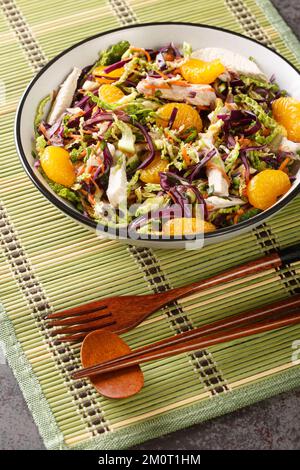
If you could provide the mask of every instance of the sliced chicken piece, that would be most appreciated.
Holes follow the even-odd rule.
[[[72,102],[74,94],[76,90],[78,80],[81,74],[81,70],[75,66],[72,71],[68,76],[61,86],[51,110],[48,119],[48,124],[52,125],[60,118],[67,108],[69,108]]]
[[[300,151],[300,143],[294,142],[289,140],[285,137],[283,137],[279,146],[279,150],[286,152],[292,152],[296,154],[296,153]]]
[[[217,153],[211,159],[206,165],[206,173],[208,180],[209,187],[213,188],[214,195],[223,196],[228,196],[229,192],[229,179],[225,171],[225,167],[224,163],[217,150],[214,146],[214,134],[217,134],[221,127],[223,121],[219,127],[217,123],[211,124],[207,132],[201,134],[201,140],[209,150],[215,149]]]
[[[206,165],[206,172],[208,180],[209,187],[211,187],[213,191],[214,195],[221,196],[229,196],[229,180],[226,174],[225,169],[224,163],[219,154],[216,154]]]
[[[213,88],[209,85],[198,85],[192,84],[185,86],[180,86],[172,83],[172,81],[168,81],[160,78],[147,77],[139,82],[137,86],[138,92],[147,96],[154,96],[156,91],[160,91],[162,99],[167,99],[171,101],[184,102],[198,106],[210,106],[216,101],[216,96]]]
[[[99,88],[99,83],[96,81],[87,80],[83,83],[82,88],[83,90],[88,91],[93,91]]]
[[[266,79],[265,75],[258,67],[255,62],[241,55],[230,50],[225,49],[221,48],[205,48],[194,51],[192,54],[192,57],[206,61],[212,61],[218,58],[224,66],[230,71],[236,73],[259,78]]]
[[[208,168],[207,170],[207,174],[209,187],[212,187],[213,189],[214,194],[222,196],[228,196],[229,192],[229,185],[226,179],[224,178],[223,173],[220,169],[216,168]]]

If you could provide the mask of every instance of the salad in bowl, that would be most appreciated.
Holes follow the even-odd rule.
[[[109,228],[122,228],[140,234],[159,237],[180,237],[189,234],[214,232],[240,223],[268,209],[291,189],[300,152],[300,103],[279,87],[274,76],[267,77],[252,58],[245,57],[228,49],[217,47],[192,48],[188,43],[177,44],[171,43],[153,50],[123,40],[102,51],[96,62],[82,69],[75,66],[56,92],[50,93],[39,104],[35,118],[34,164],[54,191],[87,217]]]

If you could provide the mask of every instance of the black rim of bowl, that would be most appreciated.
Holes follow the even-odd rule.
[[[94,39],[120,31],[125,31],[134,28],[142,28],[152,26],[166,25],[175,26],[190,26],[211,29],[227,33],[247,40],[257,44],[280,57],[284,61],[298,73],[300,78],[300,72],[290,61],[283,57],[280,53],[254,39],[249,38],[244,35],[224,28],[197,23],[185,22],[170,22],[152,22],[120,27],[91,36],[77,43],[66,49],[52,59],[36,74],[27,87],[21,99],[16,113],[15,126],[15,142],[19,157],[24,168],[28,176],[35,185],[46,198],[63,212],[79,222],[96,230],[101,228],[100,232],[107,233],[106,226],[86,216],[70,206],[51,192],[47,187],[43,185],[36,175],[33,168],[27,159],[22,143],[20,132],[20,124],[24,105],[28,95],[35,84],[47,69],[54,63],[70,51],[79,46]],[[276,213],[295,197],[300,190],[300,181],[290,193],[268,209],[247,220],[234,225],[218,229],[213,232],[204,233],[204,239],[217,238],[222,235],[229,235],[236,232],[243,231],[250,226],[260,224],[267,218]],[[148,238],[143,236],[142,241],[150,240],[154,242],[172,242],[192,241],[191,239],[183,236],[180,240],[172,235],[167,239],[162,238],[152,239],[150,234]],[[196,234],[195,238],[198,236],[203,237],[203,234]],[[118,238],[118,230],[115,237]]]

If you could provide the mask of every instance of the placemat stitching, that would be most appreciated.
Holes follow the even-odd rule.
[[[112,10],[119,20],[121,24],[125,26],[137,23],[139,21],[137,16],[136,14],[126,0],[108,0],[108,2]]]
[[[262,250],[265,255],[278,251],[280,249],[280,245],[276,238],[275,234],[273,233],[272,228],[268,223],[264,223],[259,226],[253,229],[253,231]],[[286,266],[275,268],[275,270],[278,274],[288,294],[293,295],[300,292],[300,279],[295,270],[289,265]]]
[[[27,57],[28,61],[34,72],[38,72],[48,61],[47,57],[46,57],[32,31],[19,8],[17,6],[14,0],[1,0],[0,4],[4,13],[20,44]]]
[[[225,0],[226,7],[228,7],[240,24],[245,32],[247,34],[251,37],[270,47],[274,49],[272,42],[265,31],[261,27],[255,17],[244,3],[242,0]]]

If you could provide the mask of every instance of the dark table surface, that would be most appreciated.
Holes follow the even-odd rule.
[[[300,449],[300,389],[273,398],[205,423],[194,426],[145,443],[137,448],[145,450],[177,450],[200,449]],[[0,449],[44,449],[44,446],[17,383],[8,367],[0,364]],[[297,35],[300,39],[300,0],[271,0]]]

